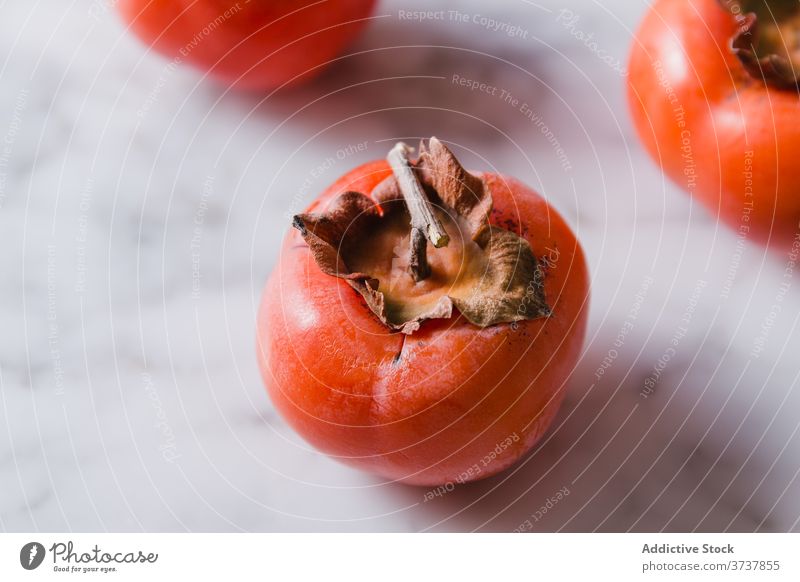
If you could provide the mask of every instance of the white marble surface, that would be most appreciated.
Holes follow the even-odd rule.
[[[755,247],[737,248],[737,239],[663,178],[637,144],[625,107],[623,74],[603,62],[579,35],[592,33],[598,48],[622,62],[647,0],[458,2],[461,13],[484,15],[522,27],[516,36],[453,20],[415,23],[398,19],[398,10],[453,3],[382,1],[369,29],[347,57],[311,86],[267,97],[229,94],[191,69],[172,69],[126,34],[107,0],[7,0],[0,3],[0,226],[5,247],[0,256],[0,526],[3,530],[148,531],[511,531],[565,486],[571,492],[534,525],[534,530],[688,530],[783,531],[800,529],[799,336],[800,290],[795,280],[772,319],[787,258]],[[423,489],[390,484],[348,469],[307,448],[276,415],[262,388],[254,355],[254,312],[290,213],[300,209],[333,178],[360,162],[382,156],[393,139],[435,135],[450,140],[469,165],[515,175],[543,192],[578,231],[590,259],[594,286],[589,336],[563,411],[541,447],[510,472],[425,503]],[[565,150],[567,165],[538,126],[498,98],[452,84],[456,74],[504,89],[532,107]],[[689,312],[691,321],[651,397],[642,398],[643,385]],[[626,321],[634,324],[612,365],[598,382],[595,374]],[[580,17],[570,28],[558,14],[564,5]],[[337,158],[337,150],[364,142],[366,150]]]

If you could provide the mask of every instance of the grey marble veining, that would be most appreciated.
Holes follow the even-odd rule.
[[[415,22],[399,18],[399,9],[448,7],[446,2],[383,2],[354,52],[311,85],[269,97],[231,94],[187,67],[173,68],[128,36],[106,0],[11,2],[0,10],[0,226],[5,246],[0,258],[0,528],[5,530],[142,531],[511,531],[530,521],[532,531],[797,530],[800,513],[799,359],[797,281],[782,300],[780,317],[770,320],[787,258],[756,247],[738,248],[736,238],[660,175],[638,144],[626,112],[624,66],[632,32],[647,5],[644,0],[459,2],[459,12],[510,25],[494,30],[480,19]],[[254,316],[289,215],[301,209],[328,183],[359,162],[383,156],[391,141],[431,135],[450,140],[468,165],[513,174],[542,192],[577,230],[589,257],[594,282],[587,345],[556,423],[538,449],[512,470],[426,502],[425,489],[389,484],[341,466],[305,446],[279,419],[264,393],[255,361]],[[454,75],[499,88],[494,94],[459,86]],[[674,355],[662,369],[655,369],[676,334],[680,336]],[[570,491],[545,511],[540,510],[561,490]],[[630,325],[621,346],[615,343],[626,320]],[[521,102],[512,106],[497,95],[513,94]],[[679,321],[689,313],[690,325],[679,331]]]

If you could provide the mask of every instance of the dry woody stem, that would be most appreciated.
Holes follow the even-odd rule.
[[[427,258],[427,239],[437,248],[446,247],[449,243],[449,237],[439,220],[434,213],[433,208],[414,170],[411,166],[408,156],[411,150],[405,143],[399,142],[390,151],[387,158],[411,217],[411,238],[409,264],[409,268],[414,279],[418,282],[428,278],[431,273]]]

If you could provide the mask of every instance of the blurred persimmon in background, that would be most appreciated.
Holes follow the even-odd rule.
[[[374,0],[119,0],[118,10],[131,29],[146,43],[168,58],[193,65],[221,82],[240,89],[267,90],[307,80],[322,71],[357,35],[366,23],[375,5]]]

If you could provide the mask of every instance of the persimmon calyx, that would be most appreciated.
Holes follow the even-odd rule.
[[[433,215],[426,224],[439,225],[424,233],[428,274],[418,279],[409,264],[413,259],[414,231],[421,232],[423,225],[415,224],[406,193],[395,175],[386,178],[367,195],[349,191],[336,198],[325,211],[296,215],[293,222],[310,249],[317,265],[326,274],[343,279],[362,296],[373,313],[391,330],[411,335],[428,319],[450,319],[457,309],[470,323],[483,328],[497,324],[548,317],[551,313],[544,292],[544,273],[528,241],[515,233],[491,224],[492,196],[483,179],[466,171],[448,148],[435,138],[431,138],[427,147],[421,144],[418,160],[409,163]],[[407,146],[398,145],[392,151],[396,153]],[[438,239],[439,247],[425,237]]]
[[[793,89],[800,86],[800,4],[795,0],[719,0],[720,4],[734,15],[738,26],[735,33],[730,40],[730,48],[740,61],[750,76],[778,88],[785,89]]]

